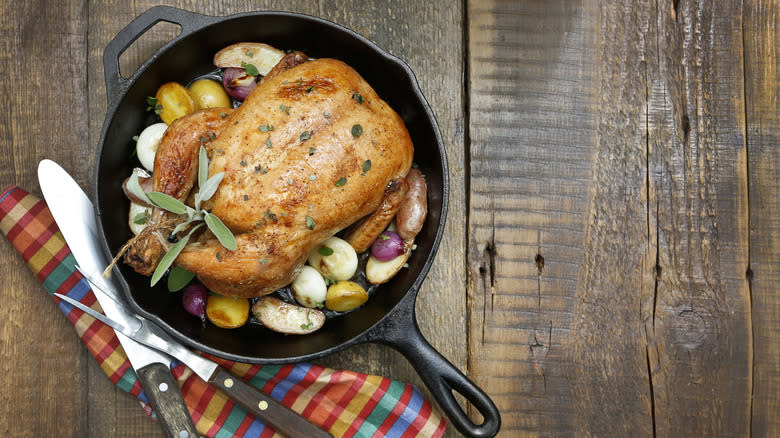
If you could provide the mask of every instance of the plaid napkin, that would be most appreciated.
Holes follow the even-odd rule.
[[[240,377],[339,437],[441,437],[447,423],[414,386],[382,377],[335,370],[308,363],[302,363],[277,366],[244,364],[208,356],[235,375]],[[75,261],[45,203],[19,187],[11,186],[0,195],[0,228],[50,295],[55,292],[67,295],[97,309],[99,305],[86,280],[74,269]],[[270,427],[246,413],[244,409],[218,392],[179,362],[175,362],[172,371],[180,386],[186,403],[199,433],[208,437],[270,437],[279,436]],[[112,382],[138,399],[149,416],[153,415],[150,405],[114,332],[110,327],[60,302],[60,308],[74,326],[79,336]]]

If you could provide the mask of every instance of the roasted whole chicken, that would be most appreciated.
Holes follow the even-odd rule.
[[[154,163],[153,190],[167,194],[190,204],[197,185],[198,152],[203,145],[209,156],[209,174],[225,172],[216,194],[202,206],[220,218],[236,237],[237,250],[229,251],[208,231],[204,231],[187,245],[174,262],[194,273],[207,288],[220,294],[241,297],[256,297],[268,294],[290,283],[302,266],[310,252],[326,239],[354,224],[350,239],[357,242],[375,238],[396,210],[407,188],[405,177],[410,170],[414,150],[409,134],[402,120],[355,70],[343,62],[332,59],[287,59],[261,81],[239,108],[202,110],[173,122],[163,136]],[[177,222],[171,213],[156,208],[149,220],[154,226],[147,227],[134,241],[125,255],[125,261],[141,274],[151,275],[169,244],[168,235]]]

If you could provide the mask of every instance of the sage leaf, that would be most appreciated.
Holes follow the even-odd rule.
[[[237,246],[237,243],[232,233],[217,216],[204,211],[204,220],[207,226],[217,238],[224,248],[231,250],[236,250]]]
[[[202,188],[208,178],[208,169],[209,165],[207,152],[203,146],[200,146],[199,155],[198,181],[198,185]]]
[[[153,204],[141,187],[137,173],[133,172],[128,181],[127,186],[128,191],[136,197],[150,205]]]
[[[200,225],[193,228],[186,236],[179,240],[176,244],[169,248],[165,255],[161,259],[151,278],[151,286],[154,286],[162,277],[178,256],[184,248],[193,232],[200,227]]]
[[[185,269],[178,266],[172,267],[168,276],[168,280],[167,284],[169,292],[175,292],[180,290],[184,288],[195,276],[195,274]]]
[[[205,201],[211,198],[215,193],[224,176],[224,172],[220,172],[207,179],[205,183],[200,187],[198,194],[201,201]]]
[[[187,213],[187,206],[182,202],[172,196],[157,192],[151,192],[146,194],[154,205],[175,214],[183,214]]]

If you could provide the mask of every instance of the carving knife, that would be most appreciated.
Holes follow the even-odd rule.
[[[261,391],[235,377],[212,361],[194,353],[185,347],[154,323],[132,312],[119,296],[120,287],[102,277],[102,267],[107,265],[107,261],[98,269],[87,270],[80,264],[79,270],[93,287],[96,296],[103,296],[114,310],[110,316],[107,311],[103,321],[114,328],[116,332],[130,335],[126,339],[139,342],[147,346],[165,353],[180,360],[202,379],[217,387],[259,419],[274,427],[276,431],[290,437],[325,438],[333,438],[331,434],[314,424]],[[89,218],[83,218],[91,227],[90,235],[83,237],[100,257],[105,258],[98,245],[97,230],[94,220],[94,207],[72,178],[54,162],[49,161],[45,166],[49,172],[56,175],[54,179],[58,184],[74,186],[83,204],[88,206]],[[73,200],[64,202],[70,206],[70,215],[73,216]],[[94,311],[90,309],[84,311],[94,315]],[[82,304],[71,303],[78,307]]]
[[[90,200],[69,174],[56,163],[50,160],[44,160],[39,163],[38,172],[39,182],[46,202],[80,269],[92,277],[101,279],[101,289],[117,291],[121,289],[109,279],[105,279],[101,274],[109,262],[100,248],[96,229],[94,207]],[[170,357],[136,342],[117,331],[118,338],[127,355],[150,402],[169,438],[195,438],[199,436],[197,432],[178,386],[170,370]],[[92,290],[106,315],[113,318],[120,311],[117,303],[96,290]]]

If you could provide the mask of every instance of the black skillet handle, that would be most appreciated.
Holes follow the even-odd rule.
[[[416,320],[414,308],[414,297],[407,296],[398,307],[392,316],[373,328],[369,337],[371,341],[387,344],[401,353],[413,366],[451,422],[459,432],[468,437],[479,438],[493,437],[498,433],[501,423],[500,413],[488,395],[462,373],[450,362],[429,344],[422,335]],[[481,414],[484,421],[480,424],[475,424],[462,409],[454,397],[453,391],[457,392],[472,404]]]
[[[167,6],[156,6],[149,9],[134,19],[113,38],[105,48],[103,56],[104,72],[109,108],[122,96],[132,81],[123,77],[120,72],[119,58],[128,47],[154,25],[161,21],[172,23],[181,26],[181,33],[175,39],[180,39],[199,29],[220,19],[220,17],[213,17]]]

